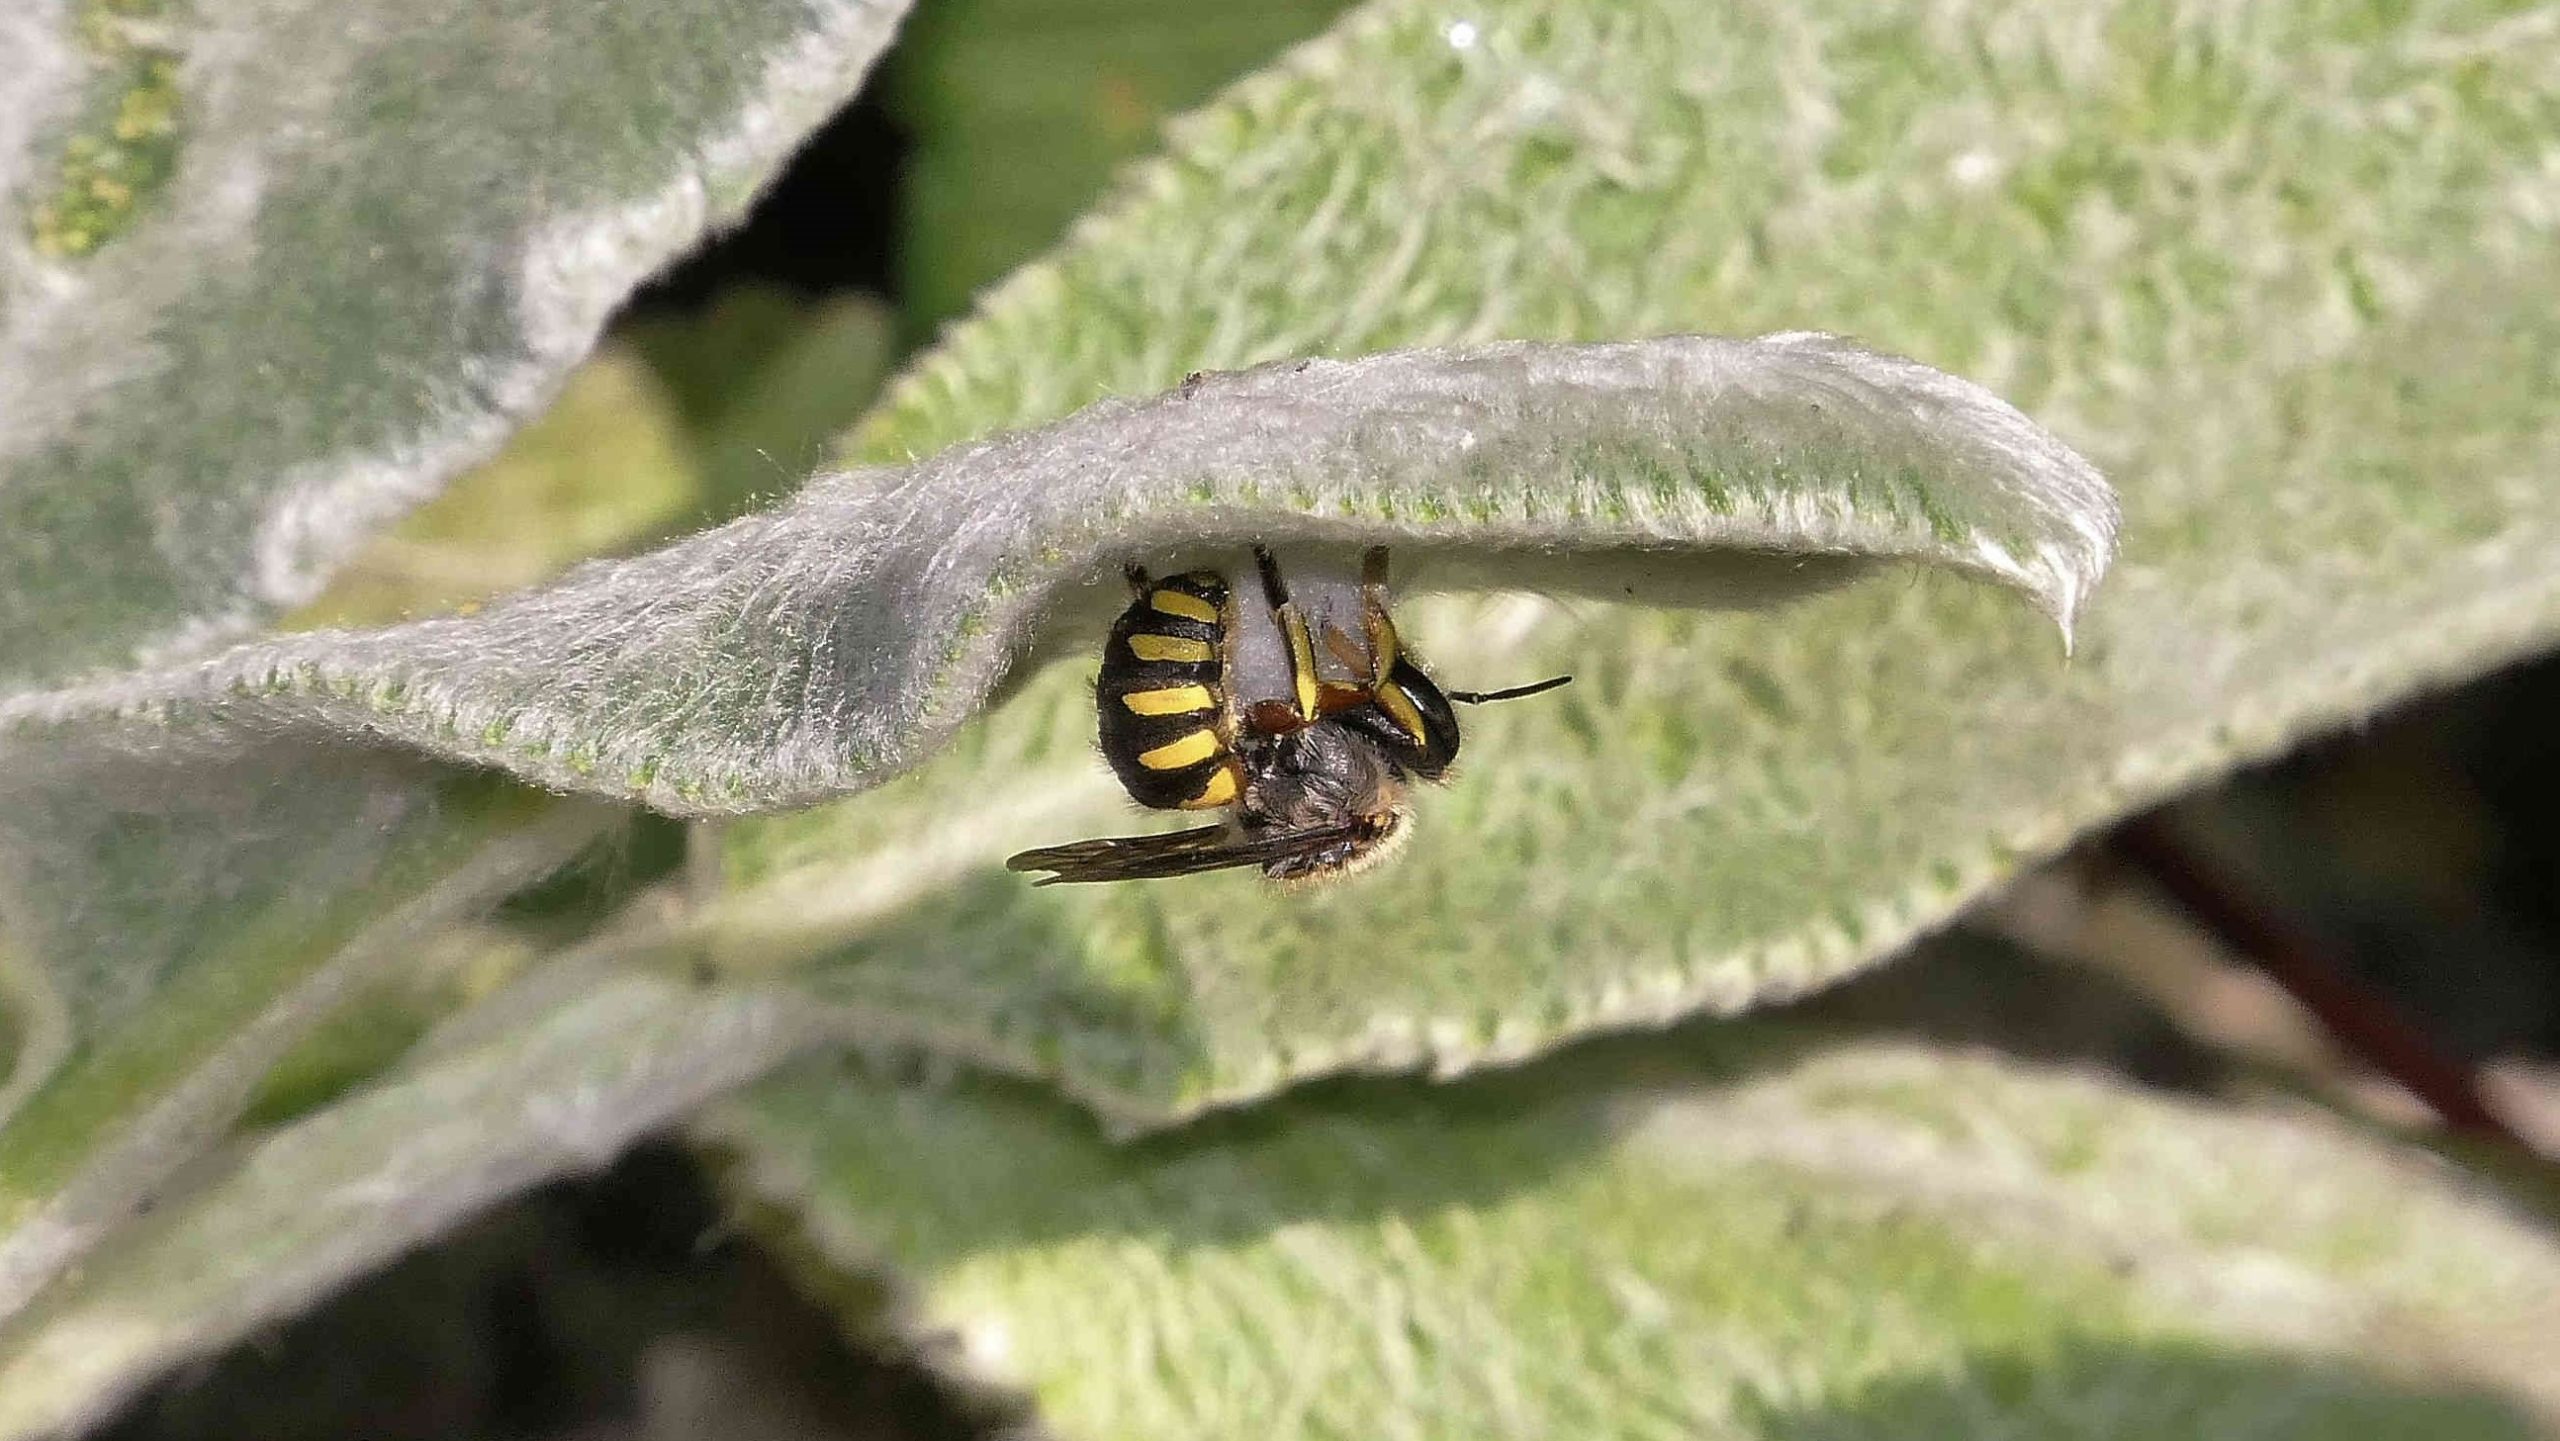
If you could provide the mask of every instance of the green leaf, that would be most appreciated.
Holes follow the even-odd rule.
[[[197,650],[302,601],[363,534],[487,453],[546,397],[637,282],[742,208],[800,138],[850,93],[905,8],[896,0],[665,0],[609,6],[285,2],[252,10],[180,0],[38,0],[0,27],[0,387],[0,688],[14,689],[150,654]]]
[[[1758,11],[1651,1],[1496,0],[1467,10],[1379,4],[1177,128],[1174,154],[1142,170],[1054,256],[1015,277],[901,384],[865,431],[864,453],[897,456],[1066,412],[1094,394],[1165,386],[1187,367],[1498,334],[1572,337],[1819,323],[1970,373],[2092,453],[2126,496],[2123,555],[2065,670],[2035,629],[1976,589],[1931,578],[1854,588],[1769,614],[1695,616],[1582,600],[1415,607],[1402,626],[1445,676],[1480,685],[1574,671],[1571,689],[1469,718],[1468,763],[1392,866],[1330,893],[1274,895],[1243,877],[1032,891],[999,869],[1009,850],[1130,828],[1130,812],[1091,754],[1090,662],[1030,682],[1017,702],[914,777],[842,807],[731,826],[712,948],[742,976],[792,969],[817,994],[938,1020],[1134,1128],[1339,1068],[1463,1067],[1532,1055],[1566,1037],[1781,999],[1880,958],[2086,830],[2417,691],[2459,680],[2560,641],[2560,314],[2540,298],[2560,259],[2547,208],[2546,137],[2560,131],[2560,36],[2481,3],[2379,13],[2304,3],[2258,6],[2232,24],[2179,8],[2009,2],[1947,18],[1847,2]]]
[[[447,612],[552,578],[575,561],[631,547],[691,517],[703,506],[702,483],[684,424],[648,363],[627,346],[609,343],[570,376],[553,404],[485,465],[475,467],[388,532],[376,536],[347,558],[324,593],[285,619],[295,629],[386,624],[420,614]]]
[[[1,1137],[0,1313],[34,1298],[234,1114],[289,1041],[352,988],[333,966],[295,989],[293,967],[320,964],[340,931],[400,883],[383,836],[446,846],[453,773],[385,743],[404,741],[434,756],[494,760],[559,787],[639,793],[698,812],[787,802],[870,783],[959,724],[1055,592],[1091,574],[1132,535],[1273,534],[1432,541],[1458,566],[1496,546],[1544,545],[1581,578],[1633,576],[1611,553],[1689,549],[1679,581],[1798,586],[1910,559],[2007,582],[2058,620],[2075,614],[2107,559],[2112,497],[2086,466],[1978,388],[1820,336],[1746,342],[1688,338],[1577,348],[1510,346],[1295,364],[1219,378],[906,468],[829,478],[786,506],[631,561],[593,563],[546,591],[380,632],[311,632],[243,646],[204,663],[0,702],[0,858],[31,883],[6,897],[25,987],[63,1016],[61,1046],[21,1057],[21,1108]],[[596,810],[563,804],[540,823],[551,861],[603,824]],[[244,925],[258,943],[251,962],[229,950]],[[863,1033],[901,1036],[906,1017],[889,1016]]]
[[[7,1009],[18,1024],[0,1119],[0,1313],[18,1306],[156,1192],[164,1174],[220,1135],[244,1104],[291,1114],[376,1071],[455,997],[407,990],[441,928],[484,909],[605,833],[616,854],[629,844],[626,812],[543,797],[469,773],[357,748],[315,748],[290,738],[235,736],[215,755],[166,753],[18,756],[7,830],[18,839],[0,963]],[[877,350],[878,319],[854,303],[782,325],[772,360],[732,367],[754,398],[690,422],[628,347],[612,348],[578,372],[555,407],[497,458],[364,550],[305,619],[434,610],[555,570],[581,552],[632,541],[699,509],[732,448],[850,405],[833,386],[822,401],[799,372]],[[713,319],[685,332],[704,345],[735,328]]]
[[[823,1019],[787,993],[705,992],[644,976],[604,973],[570,960],[465,1013],[402,1068],[352,1098],[208,1159],[157,1208],[0,1328],[0,1437],[59,1434],[99,1419],[158,1370],[234,1341],[468,1217],[476,1209],[545,1178],[602,1164],[638,1134],[764,1072],[791,1049],[823,1034]]]
[[[838,440],[876,396],[891,361],[891,320],[883,305],[864,296],[844,295],[806,302],[777,291],[749,288],[726,294],[699,316],[637,322],[624,333],[668,382],[693,443],[700,496],[694,524],[725,521],[792,489],[826,462]]]
[[[903,333],[921,339],[967,308],[973,294],[1054,243],[1093,200],[1110,168],[1151,148],[1165,119],[1207,101],[1217,88],[1322,29],[1349,7],[1346,0],[1275,0],[1209,9],[1175,0],[949,0],[925,7],[907,26],[882,86],[914,143],[902,161],[900,284]]]
[[[275,856],[391,807],[423,807],[419,795],[382,779],[386,738],[450,758],[496,762],[560,788],[636,794],[696,813],[805,800],[871,783],[938,740],[975,706],[1052,596],[1140,535],[1292,534],[1580,549],[1687,546],[1705,551],[1690,570],[1714,578],[1719,550],[1799,551],[1821,576],[1892,558],[1926,560],[2006,581],[2067,621],[2105,564],[2114,511],[2095,474],[1988,395],[1935,374],[1816,336],[1749,342],[1683,339],[1573,349],[1517,346],[1292,364],[1213,380],[891,473],[859,472],[814,486],[788,506],[471,614],[368,633],[315,632],[244,646],[199,665],[0,702],[0,854],[41,883],[12,898],[15,942],[86,1039],[98,995],[129,1011],[176,975],[197,936],[170,915],[120,914],[104,929],[91,898],[104,886],[200,872],[218,889],[276,873],[240,837],[273,833]],[[149,853],[96,839],[149,816],[165,843]],[[1727,562],[1734,576],[1761,579],[1773,563],[1758,553]],[[273,784],[307,752],[309,773],[290,789]],[[349,852],[335,885],[351,889],[363,872]]]
[[[2430,1159],[2300,1109],[2226,1107],[2149,1095],[2089,1076],[1884,1041],[1825,1042],[1763,1024],[1578,1052],[1514,1073],[1439,1088],[1378,1082],[1317,1090],[1132,1147],[1108,1145],[1078,1113],[1015,1088],[970,1084],[942,1094],[885,1087],[839,1065],[801,1067],[713,1109],[695,1133],[740,1157],[732,1179],[786,1246],[846,1277],[896,1279],[843,1288],[849,1327],[903,1338],[963,1381],[1027,1391],[1046,1427],[1065,1438],[1442,1436],[2097,1437],[2405,1435],[2524,1438],[2538,1433],[2529,1408],[2560,1401],[2544,1361],[2560,1344],[2560,1247]]]
[[[926,1347],[956,1383],[1028,1386],[1065,1435],[1371,1434],[1390,1420],[1432,1434],[1500,1434],[1482,1408],[1500,1406],[1516,1434],[1746,1434],[1976,1436],[1988,1415],[2031,1435],[2180,1436],[2235,1416],[2275,1436],[2327,1435],[2351,1418],[2386,1435],[2531,1436],[2514,1403],[2554,1404],[2534,1358],[2552,1344],[2553,1243],[2429,1159],[2301,1109],[2160,1099],[2069,1072],[1756,1023],[1598,1048],[1457,1085],[1337,1084],[1134,1146],[1107,1145],[1072,1109],[1004,1085],[912,1092],[834,1063],[783,1076],[708,1114],[696,1134],[729,1155],[752,1221],[790,1252],[865,1338]],[[790,987],[705,987],[632,970],[623,945],[604,939],[464,1011],[372,1089],[216,1157],[0,1333],[0,1438],[46,1432],[102,1415],[146,1375],[234,1340],[518,1189],[601,1163],[631,1139],[828,1038],[878,1035],[878,1018],[813,1005]]]
[[[575,561],[621,552],[735,516],[804,476],[855,421],[887,372],[888,318],[877,302],[853,294],[807,304],[766,289],[727,292],[698,315],[656,318],[626,326],[571,375],[553,404],[494,457],[349,558],[322,597],[287,618],[293,629],[376,625],[460,607],[551,579]]]
[[[0,20],[0,447],[0,687],[17,689],[146,654],[192,651],[302,600],[372,525],[430,494],[540,402],[638,280],[743,206],[799,138],[853,89],[904,7],[879,0],[486,11],[459,6],[297,6],[212,14],[172,0],[67,0]],[[322,753],[233,734],[222,757],[106,754],[48,764],[11,752],[0,874],[0,982],[11,1076],[0,1092],[0,1313],[12,1308],[128,1212],[166,1171],[215,1136],[294,1040],[431,930],[555,865],[609,819],[394,757]],[[483,546],[458,584],[396,566],[373,605],[444,601],[631,533],[523,535],[507,566]],[[646,509],[666,457],[623,433],[616,501]]]
[[[800,804],[872,785],[932,750],[981,704],[1013,655],[1068,591],[1089,614],[1119,588],[1118,560],[1133,553],[1201,556],[1253,538],[1328,547],[1400,540],[1451,553],[1466,575],[1592,586],[1787,587],[1836,582],[1881,562],[1920,561],[2010,585],[2067,628],[2110,558],[2116,516],[2108,488],[2080,459],[1978,387],[1823,336],[1797,333],[1741,342],[1694,336],[1579,348],[1520,344],[1284,364],[1193,381],[1153,401],[1104,403],[1071,420],[915,462],[823,478],[782,507],[468,615],[369,632],[304,634],[238,647],[206,662],[0,701],[0,745],[35,758],[223,747],[241,728],[410,746],[431,755],[495,766],[559,789],[633,797],[678,814],[714,815]]]
[[[1836,327],[1964,371],[2024,403],[2127,480],[2131,558],[2061,672],[2048,637],[1973,588],[1937,579],[1854,588],[1775,615],[1696,619],[1582,602],[1579,622],[1529,601],[1416,612],[1412,628],[1447,673],[1493,684],[1570,654],[1592,683],[1488,718],[1404,865],[1311,906],[1217,878],[1097,895],[1030,894],[994,858],[1118,809],[1086,748],[1092,712],[1061,668],[919,775],[820,816],[730,828],[731,897],[706,936],[736,974],[791,964],[789,998],[832,997],[856,1029],[1051,1075],[1139,1123],[1344,1064],[1464,1066],[1578,1033],[1788,993],[1875,957],[2076,830],[2418,687],[2468,675],[2560,633],[2552,391],[2560,323],[2539,300],[2554,259],[2542,155],[2560,93],[2560,39],[2487,3],[2377,12],[2276,4],[2236,18],[2161,7],[2003,3],[1951,15],[1832,3],[1763,13],[1645,1],[1491,0],[1457,33],[1445,7],[1381,5],[1204,115],[1052,264],[1027,272],[913,378],[864,444],[890,460],[1174,385],[1188,369],[1447,341]],[[755,765],[681,803],[703,810],[813,795],[906,758],[959,722],[1056,572],[992,597],[987,628],[795,603],[812,594],[905,604],[905,589],[751,590],[752,603],[823,625],[799,636],[744,624],[686,644],[729,670],[632,666],[531,716],[545,755],[507,761],[585,788],[659,783],[568,746],[743,735]],[[170,672],[23,704],[12,756],[97,757],[103,775],[145,745],[197,760],[228,714],[300,738],[417,720],[404,691],[363,693],[372,641],[322,636],[243,656],[326,655],[357,696],[212,697]],[[896,629],[927,672],[957,654],[945,710],[898,712],[900,756],[818,734],[753,732],[839,672],[760,657],[876,658],[854,639]],[[1132,532],[1095,532],[1061,560],[1081,576],[1228,542],[1306,506],[1195,507],[1176,485]],[[389,634],[412,660],[476,676],[470,649],[549,626],[543,600]],[[571,580],[564,611],[609,650],[646,562]],[[670,552],[669,570],[754,562],[762,527],[809,530],[789,509]],[[1153,441],[1180,392],[1068,425]],[[1330,519],[1336,544],[1405,536],[1429,517]],[[860,554],[868,538],[842,527],[778,567]],[[1287,464],[1318,455],[1294,410],[1269,435]],[[982,511],[992,532],[1023,503],[1074,501],[1015,484]],[[1328,473],[1313,498],[1425,494]],[[2427,1319],[2459,1311],[2429,1283],[2385,1286]],[[2077,1263],[2035,1302],[2047,1322],[2086,1278]],[[968,472],[986,448],[871,477]],[[989,1152],[1071,1123],[1035,1106],[1037,1127],[1001,1131]],[[575,677],[539,648],[517,654],[534,681]],[[1096,613],[1061,615],[1051,637],[1093,642]],[[503,760],[486,731],[428,745]],[[1925,1373],[1873,1398],[1929,1408]],[[2510,1302],[2492,1286],[2459,1298],[2493,1321]],[[2426,1233],[2387,1232],[2387,1247],[2432,1261]],[[1118,453],[1153,478],[1167,459],[1137,446]],[[2211,1129],[2223,1151],[2279,1131]],[[1074,1192],[1017,1187],[1053,1215]],[[670,718],[670,681],[703,706]],[[2137,1367],[2123,1386],[2188,1377]]]
[[[489,779],[439,774],[406,759],[269,746],[249,750],[208,781],[129,764],[84,795],[73,785],[42,801],[14,788],[12,824],[40,830],[56,850],[16,850],[6,908],[0,967],[12,1013],[28,1018],[0,1108],[0,1318],[13,1312],[148,1201],[168,1173],[223,1134],[283,1055],[347,998],[411,961],[428,939],[568,859],[614,819],[608,808],[562,801]],[[114,804],[114,786],[155,785],[152,809]]]

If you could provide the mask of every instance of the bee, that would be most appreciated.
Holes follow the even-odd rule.
[[[1442,691],[1403,645],[1387,608],[1387,550],[1367,551],[1356,588],[1335,580],[1293,591],[1267,549],[1256,546],[1256,583],[1248,593],[1211,569],[1156,580],[1134,565],[1126,571],[1133,598],[1110,632],[1096,686],[1101,750],[1131,798],[1148,808],[1227,812],[1221,823],[1162,834],[1089,840],[1014,854],[1009,870],[1051,872],[1035,884],[1159,878],[1253,865],[1277,881],[1306,881],[1354,873],[1381,860],[1408,832],[1412,783],[1444,781],[1460,749],[1454,704],[1480,704],[1534,695],[1569,682],[1569,675],[1495,692]]]

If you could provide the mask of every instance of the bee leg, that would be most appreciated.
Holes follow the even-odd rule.
[[[1123,567],[1124,576],[1134,600],[1143,600],[1149,593],[1152,583],[1147,571],[1141,564],[1130,562]]]
[[[1399,658],[1400,644],[1387,605],[1388,575],[1388,549],[1380,546],[1370,548],[1363,556],[1362,577],[1363,618],[1370,658],[1370,683],[1373,690],[1385,685]]]
[[[1267,602],[1286,640],[1290,654],[1298,720],[1311,725],[1319,718],[1320,687],[1311,635],[1303,615],[1291,599],[1276,562],[1266,547],[1257,544],[1252,550]]]
[[[1268,607],[1276,614],[1291,603],[1285,580],[1281,575],[1276,560],[1265,546],[1257,544],[1251,548]]]
[[[1322,630],[1321,639],[1325,649],[1351,673],[1357,675],[1366,672],[1370,666],[1369,653],[1363,645],[1352,640],[1345,632],[1328,623]]]

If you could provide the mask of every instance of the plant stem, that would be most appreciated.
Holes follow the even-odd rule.
[[[2449,1129],[2522,1148],[2523,1142],[2490,1106],[2472,1069],[2445,1053],[2389,994],[2358,979],[2292,920],[2199,860],[2156,811],[2128,822],[2115,832],[2115,849],[2228,947],[2254,961],[2308,1011],[2343,1048],[2403,1086],[2435,1112]]]

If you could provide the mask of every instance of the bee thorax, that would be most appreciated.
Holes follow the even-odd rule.
[[[1257,737],[1247,743],[1241,755],[1247,773],[1237,819],[1247,831],[1312,830],[1390,814],[1403,806],[1408,787],[1396,763],[1363,734],[1338,725],[1320,724],[1277,735]]]

